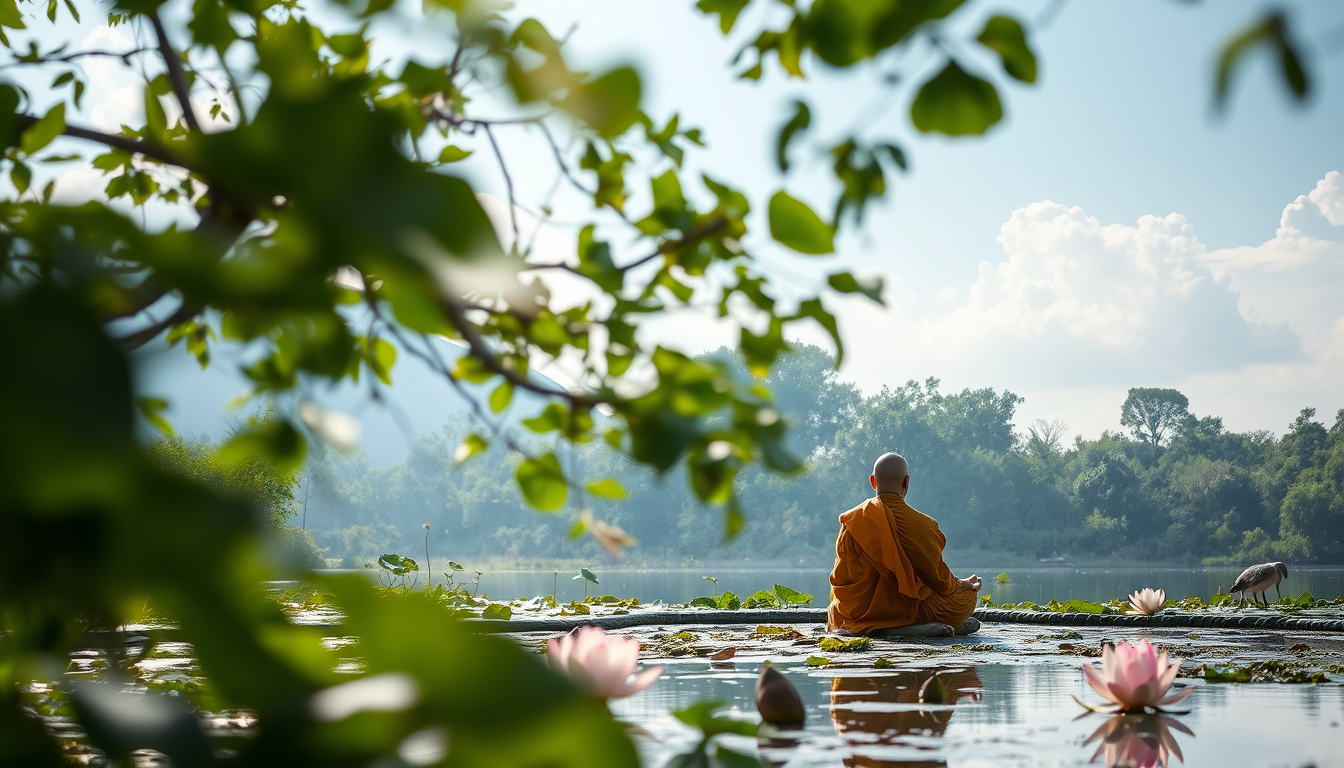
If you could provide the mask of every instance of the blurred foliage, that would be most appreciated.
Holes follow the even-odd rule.
[[[176,764],[366,765],[394,760],[410,745],[438,745],[426,761],[447,765],[630,765],[638,761],[629,738],[606,709],[509,641],[471,634],[431,591],[384,599],[358,575],[314,579],[345,615],[344,631],[358,638],[356,677],[334,672],[341,658],[256,589],[284,563],[264,537],[313,443],[351,444],[345,420],[304,401],[310,387],[349,379],[379,398],[404,354],[422,359],[452,387],[491,385],[454,457],[507,447],[518,456],[510,488],[543,511],[624,495],[624,488],[560,463],[560,449],[515,440],[494,420],[522,390],[553,401],[527,428],[558,445],[581,446],[601,438],[634,465],[681,477],[697,501],[720,505],[728,535],[742,530],[743,471],[801,469],[766,381],[793,324],[817,323],[840,344],[836,322],[815,290],[783,302],[748,247],[752,201],[724,179],[682,177],[683,156],[704,141],[698,130],[643,111],[641,76],[628,65],[587,73],[569,67],[565,43],[536,20],[504,16],[490,2],[435,0],[415,9],[340,0],[310,11],[295,0],[195,0],[187,14],[153,0],[117,0],[106,20],[133,41],[129,50],[98,50],[54,40],[81,11],[77,0],[32,4],[0,0],[0,43],[8,53],[0,89],[0,141],[13,192],[0,202],[0,399],[8,405],[0,452],[0,764],[63,765],[60,748],[22,696],[26,685],[58,690],[91,744],[115,760],[152,748]],[[760,31],[745,48],[742,77],[761,78],[768,60],[798,78],[816,61],[841,68],[896,55],[919,72],[910,117],[919,131],[978,135],[1002,119],[1000,88],[949,40],[975,8],[957,1],[819,0],[784,7],[785,25]],[[131,352],[167,344],[213,366],[221,343],[236,344],[253,396],[278,404],[274,416],[243,427],[215,454],[168,441],[155,453],[141,440],[137,418],[170,432],[162,398],[133,391]],[[57,660],[150,602],[180,627],[208,684],[208,699],[126,691],[123,664],[112,657],[103,683],[61,683]],[[786,249],[824,256],[907,163],[902,147],[856,133],[829,144],[837,192],[828,219],[782,188],[769,198],[769,234]],[[590,204],[575,255],[558,263],[538,263],[520,232],[516,193],[497,134],[508,129],[551,150],[561,177]],[[731,363],[641,344],[641,319],[708,300],[740,334]],[[107,133],[85,125],[86,61],[98,56],[141,77],[144,120]],[[1012,80],[1034,82],[1037,62],[1021,20],[994,15],[963,43],[993,56]],[[508,226],[502,241],[456,164],[478,153],[493,157],[505,178]],[[35,185],[46,162],[76,162],[105,174],[105,202],[53,204],[54,184]],[[1265,41],[1279,48],[1290,88],[1305,95],[1307,82],[1283,20],[1230,46],[1226,72]],[[198,709],[242,711],[262,725],[226,753],[213,750]],[[374,34],[400,24],[440,38],[443,52],[385,54]],[[592,302],[561,309],[537,274],[575,277],[594,293]],[[1303,525],[1328,495],[1323,476],[1292,497],[1290,526]],[[563,357],[582,369],[573,391],[532,376],[537,365]],[[826,285],[881,300],[881,285],[839,270]],[[629,536],[590,513],[580,529],[614,550]],[[701,0],[729,34],[749,0]],[[441,336],[461,342],[469,353],[449,368],[432,345]],[[780,141],[781,167],[811,121],[795,118]],[[882,396],[943,402],[915,386]],[[710,736],[721,720],[705,712],[688,721]],[[515,110],[497,119],[476,114],[478,102]]]

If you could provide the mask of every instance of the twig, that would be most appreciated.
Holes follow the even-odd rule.
[[[472,323],[465,317],[463,307],[453,299],[445,299],[441,303],[453,324],[467,343],[472,354],[490,371],[501,376],[515,386],[535,393],[568,400],[574,408],[595,403],[593,399],[564,390],[553,389],[533,382],[524,375],[504,366],[489,348]]]
[[[153,50],[145,47],[140,47],[125,52],[107,51],[101,50],[79,51],[61,56],[44,57],[36,60],[20,60],[1,65],[0,70],[23,66],[38,66],[55,63],[68,63],[85,57],[101,57],[118,58],[128,65],[130,58],[138,54]]]
[[[721,216],[717,216],[688,230],[678,239],[666,241],[650,254],[631,263],[617,268],[622,273],[639,267],[659,257],[684,247],[690,243],[708,236],[724,228],[727,224],[727,219]],[[572,266],[563,262],[528,264],[523,267],[524,271],[548,269],[559,269],[581,274]]]
[[[181,59],[172,47],[157,12],[148,14],[157,35],[159,49],[166,66],[170,80],[183,111],[183,116],[191,131],[200,132],[200,126],[190,101],[189,84]]]
[[[110,147],[121,149],[163,163],[179,167],[200,174],[200,170],[184,161],[168,148],[127,137],[115,135],[67,124],[63,131],[64,135],[100,143]],[[24,129],[37,122],[41,118],[31,115],[20,115],[19,119]]]
[[[520,233],[516,212],[517,207],[512,179],[505,162],[504,157],[490,126],[487,124],[482,126],[496,157],[505,182],[509,208],[509,213],[513,236],[512,251],[517,253],[519,247]]]

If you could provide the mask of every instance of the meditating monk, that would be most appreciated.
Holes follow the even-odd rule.
[[[907,460],[895,453],[885,453],[876,460],[869,482],[878,495],[839,516],[841,527],[836,546],[836,561],[830,577],[832,597],[828,613],[828,631],[860,635],[884,634],[945,636],[975,632],[980,624],[972,616],[982,582],[976,574],[962,580],[954,576],[943,561],[942,551],[947,541],[935,521],[904,502],[911,482]]]

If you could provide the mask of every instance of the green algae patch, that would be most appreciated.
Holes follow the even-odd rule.
[[[862,637],[850,639],[844,639],[832,637],[824,637],[818,642],[818,646],[821,650],[829,652],[859,652],[871,650],[871,639],[867,637]]]
[[[1205,665],[1193,670],[1192,676],[1203,677],[1208,683],[1287,683],[1292,684],[1325,683],[1331,682],[1323,672],[1313,672],[1303,669],[1300,665],[1275,659],[1269,659],[1238,667],[1217,667]]]
[[[883,669],[892,668],[897,666],[895,662],[884,657],[880,657],[873,662],[874,668]]]
[[[831,662],[828,658],[817,656],[809,656],[804,663],[809,667],[821,667],[828,666]]]
[[[804,634],[794,627],[782,627],[763,625],[758,625],[753,633],[753,637],[760,639],[781,640],[798,640],[805,639]]]

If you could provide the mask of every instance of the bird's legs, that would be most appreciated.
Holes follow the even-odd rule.
[[[1277,584],[1275,586],[1276,590],[1276,594],[1277,600],[1281,602],[1282,598],[1279,585]]]

